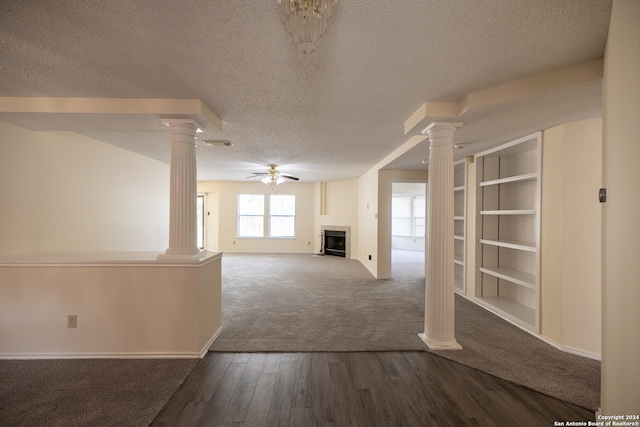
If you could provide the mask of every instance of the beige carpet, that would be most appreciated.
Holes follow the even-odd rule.
[[[210,348],[214,351],[231,352],[253,352],[276,351],[284,352],[422,350],[424,345],[418,336],[424,321],[424,297],[419,297],[420,292],[424,293],[424,278],[413,277],[409,280],[377,280],[357,261],[337,257],[293,254],[279,255],[243,255],[225,254],[222,261],[223,289],[222,303],[223,307],[222,332]]]
[[[417,334],[423,331],[424,313],[424,262],[420,253],[395,251],[393,266],[393,280],[375,280],[358,261],[328,256],[302,255],[252,255],[226,254],[223,258],[223,330],[209,350],[223,352],[270,352],[427,350]],[[456,337],[464,350],[433,353],[571,403],[593,410],[599,406],[600,384],[600,362],[561,352],[462,297],[456,296]]]
[[[57,360],[0,360],[0,426],[45,426],[49,427],[90,426],[148,426],[196,365],[200,359],[79,359]]]

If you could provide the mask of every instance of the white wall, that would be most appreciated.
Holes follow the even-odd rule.
[[[541,227],[541,335],[569,351],[597,358],[601,356],[601,282],[602,208],[598,201],[598,193],[602,180],[602,118],[595,118],[565,124],[543,131]]]
[[[214,211],[216,203],[207,203],[210,215],[205,215],[206,220],[217,222],[218,233],[217,250],[222,252],[251,253],[310,253],[317,252],[318,248],[314,248],[314,211],[315,207],[314,198],[314,183],[284,183],[277,186],[277,194],[291,194],[296,196],[295,238],[238,238],[237,233],[238,211],[238,194],[264,194],[266,199],[273,191],[272,187],[259,182],[198,182],[198,193],[210,195],[213,199],[217,198],[218,212]],[[207,249],[216,248],[216,242],[208,240],[205,245]],[[207,233],[208,239],[215,238],[213,234]],[[206,223],[205,227],[216,227],[215,223],[210,225]],[[266,216],[265,225],[269,221]],[[269,231],[265,230],[266,237]]]
[[[603,207],[603,269],[602,316],[602,384],[601,393],[602,413],[610,415],[638,414],[640,410],[640,276],[640,223],[639,219],[640,201],[638,186],[640,182],[640,142],[640,41],[640,2],[636,0],[614,0],[607,44],[605,54],[603,96],[603,183],[608,191],[608,202]]]
[[[163,251],[168,247],[169,187],[169,165],[133,153],[74,133],[56,132],[35,132],[0,122],[0,236],[0,254],[40,251]]]

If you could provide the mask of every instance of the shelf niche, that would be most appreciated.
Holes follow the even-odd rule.
[[[476,173],[476,276],[474,298],[480,304],[506,319],[538,334],[540,327],[540,207],[541,146],[541,132],[533,134],[502,145],[475,155]]]
[[[466,241],[465,236],[466,226],[465,222],[466,214],[466,203],[467,159],[463,159],[454,163],[454,290],[460,294],[464,295],[466,291],[465,268]]]

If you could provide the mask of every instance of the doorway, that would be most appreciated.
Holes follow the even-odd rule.
[[[391,265],[393,276],[406,271],[419,269],[424,273],[425,257],[426,217],[426,198],[427,184],[423,182],[392,182],[391,219]]]

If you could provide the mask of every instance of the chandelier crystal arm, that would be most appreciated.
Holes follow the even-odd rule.
[[[293,36],[294,42],[301,53],[311,53],[314,49],[319,38],[324,34],[327,29],[335,6],[338,0],[277,0],[282,12],[282,19],[288,32]]]

